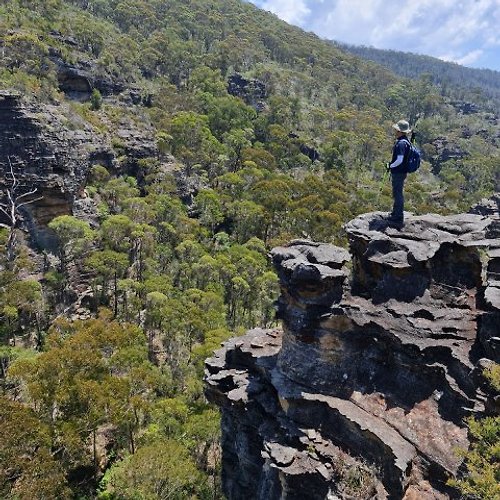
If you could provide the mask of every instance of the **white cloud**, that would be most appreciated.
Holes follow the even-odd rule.
[[[302,22],[311,12],[307,5],[307,0],[267,0],[260,3],[261,8],[274,13],[279,17],[289,23],[294,24],[301,24]]]
[[[313,31],[322,37],[356,45],[366,45],[381,48],[415,52],[440,57],[445,54],[448,59],[466,64],[479,63],[483,52],[500,51],[500,0],[400,0],[396,2],[389,2],[385,0],[251,0],[256,4],[275,13],[284,20],[299,25],[309,31]],[[500,70],[500,52],[496,63]]]
[[[474,63],[480,59],[484,52],[481,48],[476,50],[473,50],[468,53],[464,55],[460,55],[451,53],[444,54],[437,57],[446,61],[453,62],[457,63],[461,65],[469,65]]]

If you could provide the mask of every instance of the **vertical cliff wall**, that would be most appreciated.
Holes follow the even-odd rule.
[[[0,188],[4,193],[12,184],[12,172],[25,191],[37,189],[36,197],[38,201],[27,209],[31,217],[32,229],[44,227],[53,217],[70,213],[73,202],[81,194],[89,167],[89,158],[93,151],[103,146],[88,127],[82,127],[79,131],[66,128],[62,109],[56,106],[48,105],[42,107],[32,103],[24,102],[21,96],[9,91],[3,91],[0,95],[0,145],[2,152],[0,159]],[[40,235],[36,230],[31,234]]]
[[[497,400],[485,391],[481,373],[486,364],[500,360],[500,303],[498,275],[500,260],[500,222],[497,209],[488,211],[444,217],[432,215],[409,218],[402,231],[387,226],[380,214],[366,214],[350,222],[346,228],[350,243],[350,253],[330,245],[300,241],[272,250],[273,262],[279,274],[282,292],[277,310],[283,328],[271,331],[255,330],[228,342],[206,364],[206,389],[207,397],[222,408],[223,487],[228,499],[403,498],[409,499],[446,498],[455,496],[445,482],[460,471],[461,460],[457,450],[469,445],[464,417],[497,411]]]
[[[122,142],[122,146],[127,155],[129,164],[121,168],[117,160],[117,154],[112,145],[112,136],[95,129],[75,113],[67,103],[52,104],[31,102],[14,91],[5,90],[0,92],[0,192],[0,199],[5,199],[6,190],[12,187],[12,173],[23,192],[37,189],[35,203],[25,206],[23,225],[29,231],[33,242],[41,246],[50,246],[51,235],[45,226],[55,217],[68,214],[81,215],[93,203],[85,197],[84,190],[92,166],[98,164],[105,166],[111,173],[122,174],[127,173],[126,168],[133,170],[137,159],[158,156],[152,128],[145,122],[140,129],[126,122],[115,131],[116,135]]]

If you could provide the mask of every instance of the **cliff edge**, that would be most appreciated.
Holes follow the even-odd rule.
[[[36,191],[33,202],[22,209],[23,228],[29,231],[33,244],[40,248],[49,249],[55,246],[53,233],[47,229],[47,225],[54,217],[71,214],[95,224],[98,209],[85,190],[93,165],[105,166],[113,175],[136,174],[138,161],[143,158],[158,157],[156,143],[151,139],[153,135],[150,123],[141,123],[141,128],[125,120],[113,131],[104,132],[86,122],[69,103],[42,104],[24,97],[16,91],[0,90],[0,146],[2,153],[0,157],[0,198],[16,183],[26,191]],[[122,156],[113,145],[113,137],[119,139]],[[4,216],[0,213],[0,222],[4,222]],[[120,157],[128,159],[120,164]]]
[[[206,363],[206,395],[222,409],[223,488],[228,499],[402,498],[409,499],[453,498],[455,494],[445,483],[460,472],[461,460],[458,450],[469,446],[465,417],[498,412],[498,398],[489,393],[481,374],[487,365],[500,360],[500,220],[497,197],[465,214],[450,216],[408,216],[406,225],[400,230],[388,226],[380,213],[363,214],[346,225],[351,251],[326,244],[299,240],[271,252],[280,280],[282,292],[278,302],[278,314],[283,328],[269,331],[257,329],[226,343]]]

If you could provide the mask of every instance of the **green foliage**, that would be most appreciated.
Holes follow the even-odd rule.
[[[469,495],[475,498],[485,499],[500,498],[500,417],[487,417],[480,420],[468,419],[470,434],[473,440],[471,448],[465,455],[465,462],[467,466],[467,475],[462,479],[450,481],[449,483],[460,490],[465,495]]]
[[[196,205],[200,213],[200,223],[210,228],[212,234],[215,234],[215,228],[224,220],[224,216],[220,199],[215,191],[204,190],[199,192],[196,198]]]
[[[17,281],[12,281],[0,288],[0,339],[4,341],[7,340],[15,341],[15,336],[23,326],[34,320],[38,322],[43,311],[43,302],[42,287],[39,282],[32,280],[21,280]]]
[[[496,363],[495,363],[486,369],[484,374],[489,381],[493,389],[498,393],[500,393],[500,364]]]
[[[140,193],[137,187],[137,182],[135,178],[129,177],[119,177],[110,179],[103,187],[100,191],[102,198],[107,204],[112,214],[116,214],[120,211],[120,207],[124,200],[130,198],[139,196]]]
[[[172,138],[171,149],[174,155],[185,163],[188,175],[190,174],[194,165],[199,163],[204,167],[208,169],[211,165],[223,151],[222,146],[217,139],[213,136],[209,126],[209,118],[205,115],[201,115],[191,112],[180,112],[173,117],[170,123],[169,132]]]
[[[98,164],[93,166],[91,170],[91,176],[90,181],[97,186],[101,186],[105,183],[110,179],[110,175],[107,169],[103,166]]]
[[[465,476],[456,480],[450,480],[449,484],[460,490],[462,494],[481,499],[500,498],[500,417],[498,415],[480,419],[468,418],[469,434],[472,442],[469,450],[463,452],[467,469]],[[489,382],[494,393],[500,393],[500,364],[493,363],[485,370],[484,375]]]
[[[103,481],[103,492],[99,495],[99,499],[128,498],[154,499],[161,498],[168,498],[180,500],[187,498],[196,498],[203,489],[203,481],[187,449],[177,442],[172,440],[165,439],[140,448],[134,455],[130,455],[112,467],[107,473]]]
[[[91,241],[94,235],[87,222],[80,220],[68,215],[64,215],[55,218],[49,223],[48,227],[54,231],[58,238],[59,242],[59,251],[61,260],[61,264],[64,270],[70,260],[82,254],[86,247]]]
[[[190,76],[189,85],[192,91],[211,95],[214,97],[224,97],[226,94],[226,84],[219,69],[213,69],[202,65],[193,70]]]
[[[217,139],[221,140],[224,134],[231,131],[232,129],[243,130],[251,126],[252,120],[256,118],[256,113],[254,109],[244,104],[242,100],[232,96],[218,97],[213,97],[210,95],[205,95],[203,101],[204,110],[208,118],[208,123],[211,131]]]
[[[9,376],[22,384],[30,401],[34,404],[38,417],[49,427],[52,438],[52,446],[60,447],[67,467],[97,461],[95,446],[93,458],[85,444],[90,439],[95,440],[96,429],[105,423],[112,423],[115,427],[116,439],[123,439],[131,450],[135,449],[135,435],[152,398],[152,389],[161,387],[161,376],[157,369],[148,363],[146,340],[140,328],[108,321],[104,317],[92,321],[71,323],[62,320],[54,325],[47,339],[47,350],[36,358],[16,360],[9,370]],[[53,414],[53,408],[58,408],[57,416]]]
[[[20,69],[28,73],[39,77],[43,75],[46,70],[46,65],[48,61],[48,47],[35,36],[32,34],[19,32],[7,36],[3,42],[3,60],[7,69],[12,73],[16,70]]]
[[[102,104],[102,96],[99,90],[97,89],[93,89],[90,100],[92,110],[98,110],[101,108]]]
[[[129,257],[125,254],[106,249],[107,250],[93,252],[87,259],[86,263],[89,268],[97,273],[101,280],[101,285],[102,303],[106,302],[106,296],[107,286],[109,281],[113,281],[114,312],[115,318],[118,313],[118,280],[124,276],[129,264]]]
[[[0,396],[0,495],[4,498],[27,498],[38,499],[58,497],[62,499],[71,498],[71,493],[68,487],[63,469],[53,456],[51,448],[50,430],[48,426],[39,420],[35,412],[22,404],[10,400],[4,396]]]

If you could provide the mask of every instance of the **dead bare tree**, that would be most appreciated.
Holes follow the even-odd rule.
[[[5,193],[2,197],[3,199],[0,203],[0,212],[7,218],[8,224],[0,222],[0,227],[7,229],[9,233],[7,244],[7,262],[11,263],[15,260],[16,252],[16,230],[22,217],[20,210],[22,207],[36,202],[44,197],[32,197],[37,191],[37,187],[28,191],[23,190],[14,172],[10,157],[8,157],[9,171],[11,179],[11,185],[5,188]]]

